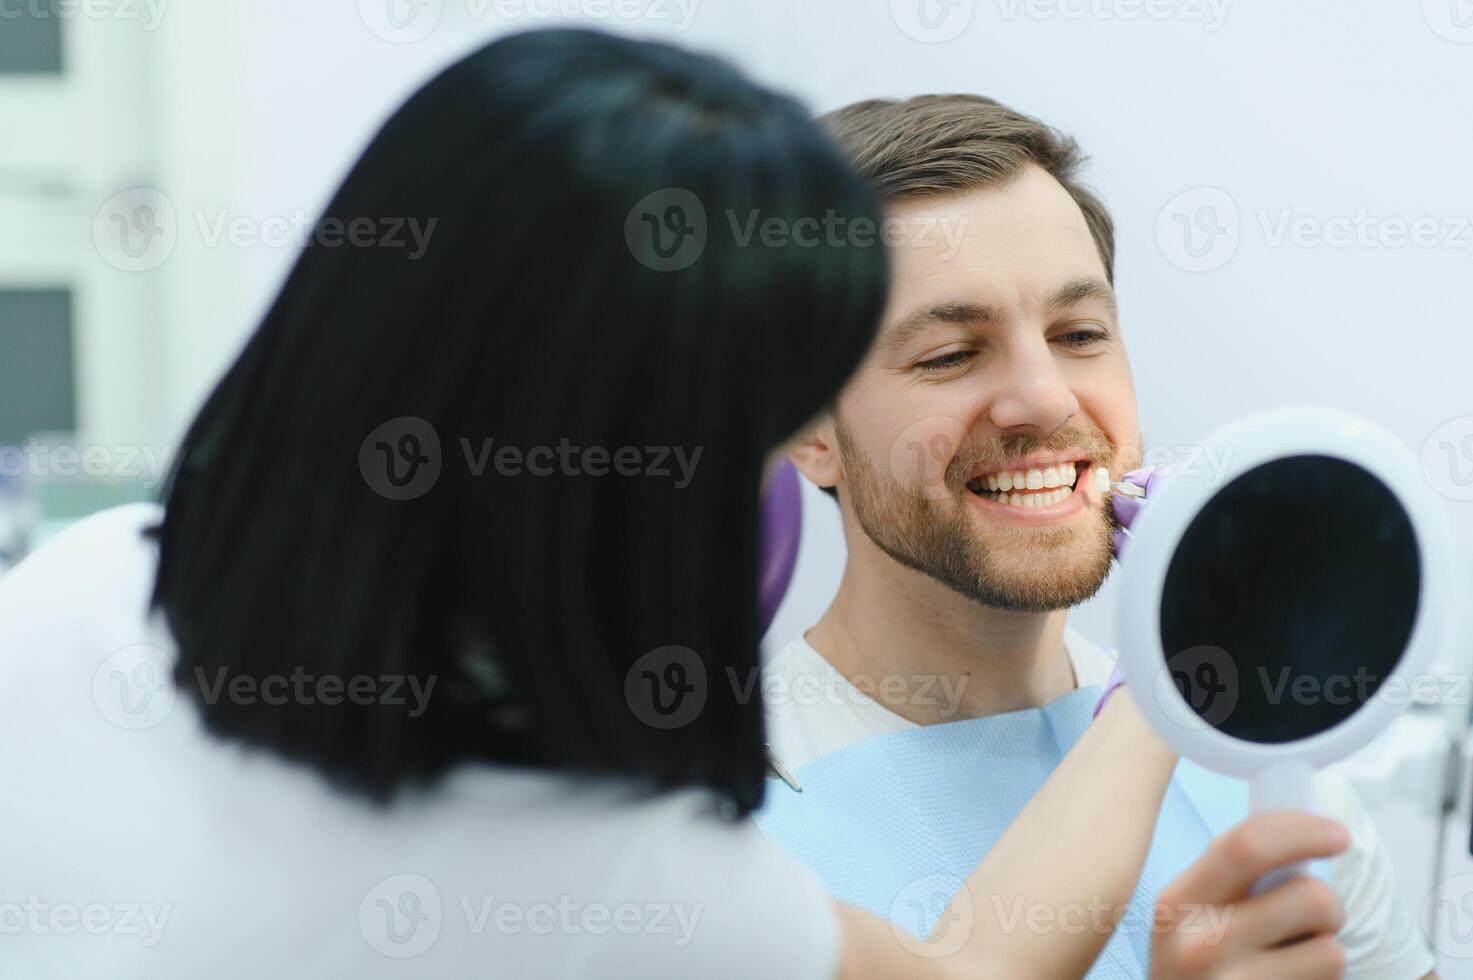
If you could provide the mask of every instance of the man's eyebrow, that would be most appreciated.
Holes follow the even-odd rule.
[[[963,301],[938,303],[909,313],[884,332],[878,343],[882,350],[893,353],[908,344],[916,335],[937,324],[975,325],[1001,322],[1002,316],[992,307]],[[1109,283],[1097,277],[1083,277],[1066,282],[1048,298],[1048,307],[1055,311],[1066,310],[1083,301],[1093,299],[1103,301],[1114,314],[1117,308],[1115,294]]]
[[[996,322],[1000,319],[995,310],[987,306],[964,302],[948,302],[938,304],[911,312],[886,331],[880,339],[879,346],[886,351],[893,352],[903,347],[918,334],[937,324],[956,324],[967,325]]]
[[[1114,290],[1105,280],[1093,277],[1085,277],[1069,281],[1054,292],[1050,298],[1048,305],[1055,311],[1065,310],[1085,300],[1096,299],[1105,302],[1113,313],[1118,311]]]

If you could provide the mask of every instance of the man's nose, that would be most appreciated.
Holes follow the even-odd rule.
[[[1027,432],[1037,435],[1046,435],[1060,428],[1079,411],[1079,403],[1048,348],[1045,343],[1036,349],[1017,352],[1004,363],[1002,373],[993,379],[996,385],[989,414],[993,424],[1003,432]]]

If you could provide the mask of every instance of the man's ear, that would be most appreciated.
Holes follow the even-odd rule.
[[[843,481],[843,473],[840,461],[833,414],[825,414],[804,434],[797,437],[789,443],[788,456],[799,471],[809,480],[821,488],[831,488]]]

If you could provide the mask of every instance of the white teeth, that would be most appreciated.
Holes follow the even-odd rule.
[[[1096,491],[1102,494],[1106,492],[1110,489],[1111,477],[1109,470],[1103,467],[1096,467],[1094,471],[1094,485]]]
[[[995,502],[1005,505],[1030,508],[1051,506],[1061,503],[1069,498],[1073,492],[1072,488],[1065,486],[1045,492],[1031,493],[1017,492],[1011,494],[1005,491],[998,493]]]
[[[1033,468],[1026,471],[1001,472],[977,478],[971,485],[979,492],[987,491],[996,494],[995,501],[1004,505],[1030,508],[1054,506],[1061,503],[1071,496],[1078,477],[1074,464],[1062,464],[1040,468]],[[1022,493],[1024,489],[1043,492]]]

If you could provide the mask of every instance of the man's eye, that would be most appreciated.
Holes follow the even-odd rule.
[[[940,371],[961,365],[971,358],[975,352],[963,350],[957,350],[925,361],[917,362],[915,367],[923,371]]]
[[[1055,339],[1067,346],[1080,348],[1087,347],[1100,343],[1108,339],[1108,335],[1103,331],[1088,329],[1080,329],[1063,334]]]

